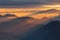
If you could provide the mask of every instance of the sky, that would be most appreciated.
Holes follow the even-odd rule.
[[[49,5],[52,4],[50,5],[55,4],[60,4],[60,0],[0,0],[0,7],[33,7],[38,5],[42,6],[43,5]]]

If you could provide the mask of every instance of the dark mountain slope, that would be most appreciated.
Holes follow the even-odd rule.
[[[0,34],[1,36],[0,37],[4,34],[4,39],[6,35],[6,39],[5,40],[10,38],[7,38],[7,37],[12,37],[12,39],[15,39],[14,37],[16,37],[16,40],[20,39],[20,40],[24,39],[27,36],[27,34],[29,34],[30,32],[32,32],[38,29],[39,28],[41,27],[41,24],[43,24],[46,20],[49,20],[50,18],[47,18],[45,17],[39,20],[31,17],[21,17],[21,18],[16,18],[16,19],[11,20],[7,22],[4,22],[4,23],[0,23],[0,33],[2,33],[2,34]],[[12,35],[12,36],[8,36],[7,34]],[[40,24],[40,26],[39,27],[36,26]],[[36,29],[35,28],[36,28]],[[12,36],[13,36],[13,37]],[[3,38],[3,37],[2,37]]]
[[[53,21],[44,26],[44,25],[41,25],[41,23],[44,23],[44,21],[46,21],[47,19],[50,19],[45,17],[39,20],[38,20],[31,17],[22,17],[22,18],[17,18],[7,22],[5,22],[0,24],[0,32],[1,34],[0,35],[2,35],[0,37],[3,36],[2,38],[4,37],[5,38],[6,35],[6,39],[5,40],[7,39],[11,39],[12,36],[12,40],[14,39],[15,40],[16,37],[16,40],[50,40],[51,39],[52,40],[52,38],[50,36],[52,36],[52,34],[51,33],[53,33],[54,34],[56,30],[57,30],[56,35],[57,35],[58,30],[57,30],[59,27],[60,26],[60,21]],[[51,31],[54,30],[53,32]],[[7,38],[8,36],[9,38]],[[9,34],[7,35],[7,34]],[[12,35],[10,36],[10,35]],[[56,26],[57,25],[57,26]],[[58,25],[59,25],[59,26]],[[57,28],[57,29],[56,29]],[[51,34],[51,35],[50,35]],[[4,35],[4,36],[3,36]],[[8,35],[9,35],[9,36]],[[53,35],[54,36],[54,35]],[[58,36],[57,36],[58,37]],[[55,38],[55,37],[54,37]],[[54,39],[53,40],[54,40]]]
[[[60,40],[60,21],[55,21],[51,22],[45,26],[47,27],[49,32],[48,31],[49,36],[48,34],[48,40]]]
[[[51,20],[56,20],[60,21],[60,15],[56,17]]]
[[[39,26],[41,25],[37,26],[37,27],[41,27],[40,28],[31,33],[29,33],[29,35],[23,40],[60,40],[60,21],[53,21],[51,22],[46,25],[42,27]]]

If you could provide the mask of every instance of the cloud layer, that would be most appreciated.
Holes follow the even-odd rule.
[[[59,1],[60,3],[60,0],[0,0],[0,7],[27,7],[39,5],[44,5],[49,4],[47,5],[51,4],[60,4]]]

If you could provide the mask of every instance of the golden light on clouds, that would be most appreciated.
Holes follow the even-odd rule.
[[[27,16],[33,13],[29,13],[25,12],[26,13],[13,13],[17,16],[20,17]]]
[[[52,13],[54,14],[38,14],[31,17],[33,17],[39,19],[44,18],[42,17],[52,18],[60,15],[60,14]]]
[[[41,11],[43,9],[49,9],[47,8],[23,8],[25,9],[21,8],[0,8],[0,14],[3,15],[8,14],[6,13],[13,14],[14,14],[19,17],[31,15],[30,14],[37,12],[35,11]]]
[[[60,7],[60,5],[43,5],[43,7]]]
[[[7,13],[12,14],[14,14],[19,17],[26,16],[30,15],[38,11],[46,10],[53,9],[60,10],[60,5],[42,5],[40,8],[40,6],[36,8],[0,8],[0,14],[3,15]]]
[[[53,9],[60,10],[60,5],[44,5],[41,7],[47,7]]]

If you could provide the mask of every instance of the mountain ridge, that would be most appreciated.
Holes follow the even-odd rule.
[[[60,21],[55,21],[57,20],[53,21],[52,21],[45,25],[41,27],[40,26],[40,25],[37,26],[41,28],[39,28],[33,32],[28,34],[28,36],[25,36],[27,37],[23,40],[59,40],[60,38]]]
[[[49,13],[59,12],[60,14],[60,10],[54,9],[47,9],[49,10],[45,10],[41,11],[35,13],[37,14],[42,13],[48,13],[51,12]]]

